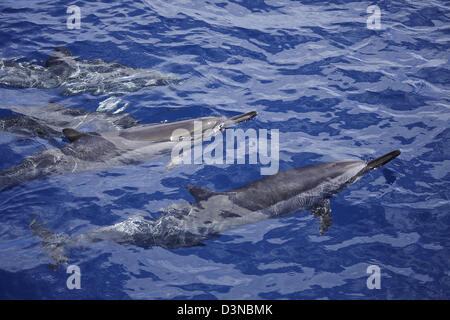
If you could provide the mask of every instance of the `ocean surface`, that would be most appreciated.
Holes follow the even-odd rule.
[[[77,265],[81,271],[81,289],[68,290],[66,266],[52,270],[39,238],[32,235],[28,224],[37,214],[53,232],[74,235],[119,222],[141,212],[157,218],[161,208],[182,201],[194,201],[184,186],[195,185],[222,192],[261,179],[261,164],[225,165],[185,165],[166,172],[167,157],[141,164],[34,181],[0,193],[0,299],[397,299],[450,299],[450,293],[450,22],[450,4],[445,1],[238,1],[192,0],[96,1],[2,0],[0,4],[0,58],[22,57],[22,61],[35,61],[42,64],[56,47],[64,46],[81,59],[101,59],[175,75],[180,84],[147,88],[121,95],[84,93],[65,97],[59,89],[14,88],[0,86],[0,105],[42,106],[53,100],[69,108],[84,108],[89,111],[127,112],[143,123],[160,123],[214,115],[234,116],[240,112],[258,111],[258,117],[237,126],[242,129],[279,129],[280,170],[344,159],[370,159],[399,148],[403,154],[382,169],[372,172],[330,200],[334,225],[323,235],[319,235],[319,222],[306,211],[237,228],[205,242],[205,246],[170,250],[159,247],[147,249],[104,241],[70,252],[69,264]],[[10,134],[0,133],[0,170],[21,163],[24,157],[49,147],[43,139],[20,139]],[[79,6],[81,14],[80,29],[67,29],[69,5]],[[380,289],[370,289],[367,284],[371,264],[380,267]],[[367,8],[375,3],[380,9],[380,29],[373,29]]]

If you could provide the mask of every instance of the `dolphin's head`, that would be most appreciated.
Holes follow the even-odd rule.
[[[257,112],[256,111],[252,111],[250,112],[244,113],[227,119],[225,122],[225,127],[228,127],[236,124],[242,122],[249,120],[257,116]]]
[[[180,134],[180,131],[173,131],[171,138],[171,140],[181,140],[187,138],[185,137],[196,139],[200,137],[204,139],[210,137],[227,128],[241,122],[251,119],[257,115],[257,111],[253,111],[246,113],[228,118],[224,116],[214,117],[205,117],[192,120],[186,120],[184,125],[183,122],[173,123],[173,124],[178,130],[182,123],[183,134]]]

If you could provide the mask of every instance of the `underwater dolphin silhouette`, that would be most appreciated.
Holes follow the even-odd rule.
[[[99,170],[109,167],[142,163],[159,156],[169,154],[175,146],[181,143],[192,144],[200,143],[205,139],[213,136],[228,127],[255,117],[257,113],[253,111],[228,118],[224,116],[212,117],[205,117],[168,123],[137,125],[136,121],[127,115],[108,115],[96,113],[90,113],[64,108],[56,104],[52,104],[41,109],[37,108],[24,108],[16,107],[14,112],[0,122],[0,130],[34,136],[44,137],[49,139],[61,136],[65,137],[70,141],[60,147],[51,148],[27,157],[22,163],[0,172],[0,189],[9,189],[25,182],[53,176]],[[85,132],[72,128],[62,128],[58,126],[69,124],[87,123],[104,129],[108,124],[115,124],[106,131],[98,132]],[[201,123],[201,136],[196,139],[194,133],[195,123]],[[57,114],[50,112],[48,123],[44,119],[46,115],[45,111],[53,111]],[[187,136],[177,135],[178,129],[187,132]],[[168,167],[176,165],[175,159],[170,160]],[[31,116],[18,113],[19,110],[35,115]],[[41,110],[40,118],[35,116]],[[57,112],[63,117],[58,119]],[[185,142],[179,141],[186,138]],[[32,111],[28,109],[37,109]]]
[[[108,62],[101,59],[81,60],[74,56],[67,48],[61,47],[56,49],[44,65],[27,62],[18,62],[19,58],[4,58],[0,59],[0,85],[16,88],[31,88],[50,89],[63,88],[62,94],[66,96],[70,96],[85,92],[97,95],[106,93],[121,94],[133,92],[146,87],[163,86],[177,82],[173,75],[161,73],[147,69],[137,68],[130,67],[116,62]]]
[[[30,225],[31,231],[42,239],[43,248],[56,264],[65,263],[68,258],[65,254],[65,247],[76,248],[90,242],[109,240],[120,244],[137,246],[146,248],[154,246],[159,246],[170,249],[203,245],[205,240],[220,236],[223,232],[240,226],[305,210],[311,210],[312,215],[318,218],[320,225],[320,234],[325,233],[332,224],[330,204],[330,198],[358,180],[371,170],[379,168],[401,154],[397,149],[372,161],[348,160],[324,163],[283,171],[271,176],[268,176],[238,188],[223,192],[216,192],[197,186],[186,187],[194,198],[196,202],[177,204],[169,207],[155,220],[149,220],[140,214],[111,226],[102,227],[81,235],[71,237],[64,234],[54,234],[34,219]]]

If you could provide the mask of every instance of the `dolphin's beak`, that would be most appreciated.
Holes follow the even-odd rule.
[[[256,111],[252,111],[247,113],[238,115],[233,117],[229,118],[227,122],[229,122],[230,126],[232,124],[236,124],[241,122],[246,121],[253,118],[257,115],[257,113]]]

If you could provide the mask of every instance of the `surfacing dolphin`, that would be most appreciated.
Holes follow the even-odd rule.
[[[188,186],[187,188],[196,201],[191,204],[186,203],[170,206],[157,220],[149,220],[139,215],[111,226],[102,227],[81,235],[72,237],[62,234],[54,234],[34,219],[30,225],[33,233],[41,238],[43,247],[49,256],[57,265],[66,262],[68,258],[65,253],[65,247],[77,248],[91,242],[107,240],[126,245],[133,245],[146,248],[156,246],[172,249],[202,245],[205,240],[219,236],[226,231],[240,226],[305,210],[311,210],[312,215],[318,218],[320,225],[320,234],[325,233],[332,224],[330,204],[330,198],[358,180],[371,170],[379,168],[399,155],[400,151],[396,150],[369,162],[352,160],[323,163],[289,170],[257,180],[242,187],[224,192],[217,192],[196,186]]]
[[[191,146],[211,137],[228,127],[252,118],[257,114],[253,111],[228,118],[223,116],[215,117],[205,117],[169,123],[156,124],[136,125],[136,121],[127,115],[108,115],[64,108],[56,104],[52,104],[43,108],[16,107],[5,119],[0,120],[0,130],[51,139],[62,135],[70,141],[60,147],[52,148],[28,157],[20,164],[0,172],[0,190],[8,189],[29,181],[61,175],[100,170],[110,167],[143,163],[160,156],[170,154],[174,147],[182,143]],[[97,132],[85,132],[72,128],[63,128],[68,124],[73,124],[105,128],[105,122],[115,124],[109,130]],[[202,123],[200,136],[194,135],[195,123]],[[176,134],[179,128],[186,136]],[[44,120],[47,116],[45,110],[50,112],[48,121]],[[171,158],[169,167],[176,165]],[[34,115],[24,114],[18,111]]]
[[[30,88],[51,89],[62,88],[62,94],[66,96],[70,96],[86,92],[94,95],[98,95],[106,93],[117,94],[123,94],[136,91],[145,87],[160,86],[168,85],[177,82],[173,75],[161,73],[147,69],[134,68],[115,62],[108,62],[101,59],[81,60],[73,56],[67,48],[56,48],[54,53],[50,57],[43,65],[27,62],[18,62],[19,58],[4,58],[0,59],[0,85],[3,85],[15,88]]]

